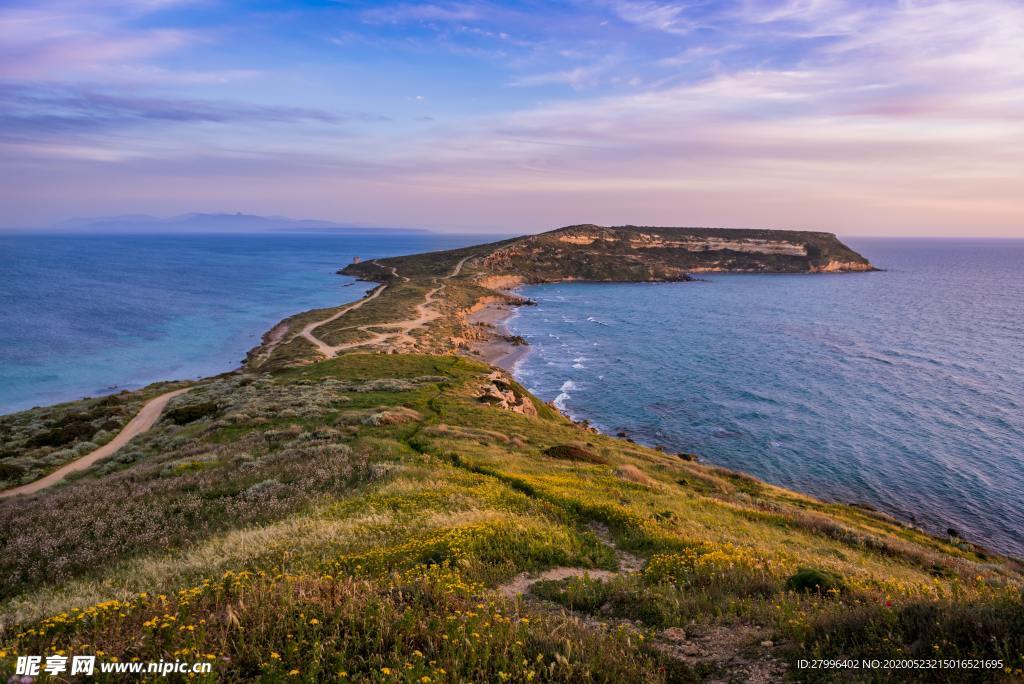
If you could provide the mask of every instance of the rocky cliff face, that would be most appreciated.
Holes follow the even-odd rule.
[[[805,273],[825,273],[875,270],[868,260],[842,243],[834,234],[819,232],[706,228],[606,227],[588,224],[571,226],[539,234],[458,250],[371,261],[344,267],[342,273],[379,281],[389,279],[395,270],[405,276],[425,275],[440,276],[452,261],[467,255],[479,256],[466,267],[478,284],[491,289],[506,289],[520,284],[578,280],[615,282],[682,281],[691,279],[690,274],[708,272]]]
[[[573,279],[603,281],[663,281],[686,280],[691,273],[726,271],[777,273],[814,273],[874,270],[866,259],[841,243],[835,235],[829,233],[786,231],[693,228],[604,227],[582,224],[523,238],[496,249],[483,260],[484,269],[494,278],[513,274],[528,282],[547,282]]]

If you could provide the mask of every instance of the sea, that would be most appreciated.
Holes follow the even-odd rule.
[[[625,432],[638,442],[699,455],[703,461],[746,472],[771,482],[835,501],[865,504],[943,536],[949,530],[996,551],[1024,558],[1024,241],[848,239],[883,272],[818,275],[702,275],[699,282],[664,284],[560,284],[525,287],[521,293],[539,302],[537,307],[522,307],[508,326],[532,345],[514,372],[538,396],[607,432]]]
[[[884,272],[816,275],[702,275],[699,282],[654,284],[557,284],[523,288],[540,306],[521,308],[508,325],[532,345],[515,370],[516,376],[541,397],[611,433],[624,431],[636,441],[683,452],[830,500],[866,504],[940,534],[949,528],[994,550],[1024,558],[1024,241],[852,240],[847,241]],[[335,272],[351,260],[452,248],[498,239],[494,236],[421,234],[285,234],[247,235],[0,235],[0,413],[143,386],[153,381],[207,376],[237,368],[245,354],[276,321],[299,311],[357,300],[369,286]]]
[[[0,415],[36,406],[142,387],[154,381],[208,376],[238,368],[248,350],[259,344],[262,334],[285,317],[308,309],[332,306],[359,299],[371,285],[335,273],[355,257],[368,258],[452,248],[492,240],[493,236],[447,235],[419,232],[367,234],[363,231],[355,235],[336,233],[273,233],[242,235],[91,235],[0,233]]]

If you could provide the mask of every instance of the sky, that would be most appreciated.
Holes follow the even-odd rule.
[[[40,226],[76,216],[238,211],[372,225],[480,232],[529,232],[580,223],[817,229],[848,235],[1024,237],[1024,4],[1018,0],[615,0],[414,2],[169,0],[4,0],[0,16],[0,226]]]

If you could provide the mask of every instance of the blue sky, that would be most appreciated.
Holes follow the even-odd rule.
[[[0,13],[0,225],[39,225],[78,215],[236,211],[453,230],[533,231],[577,222],[815,228],[850,234],[935,235],[1024,235],[1024,6],[1011,0],[911,0],[891,1],[801,0],[522,2],[229,2],[221,0],[38,0],[6,2]]]

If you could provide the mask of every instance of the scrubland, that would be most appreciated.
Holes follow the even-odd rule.
[[[1000,670],[902,671],[895,678],[928,681],[1013,680],[1024,666],[1024,613],[1021,566],[965,542],[931,537],[872,511],[812,499],[739,474],[589,431],[531,397],[537,416],[500,409],[477,399],[492,369],[463,357],[414,354],[353,354],[296,368],[238,373],[203,381],[172,402],[160,423],[109,460],[38,495],[0,500],[0,675],[13,672],[15,654],[87,653],[124,660],[211,660],[210,681],[530,682],[549,681],[669,682],[713,680],[892,680],[884,673],[797,670],[799,658],[1001,658]],[[92,400],[62,407],[60,416],[85,414],[93,428],[102,420],[123,420],[151,391],[120,396],[109,408]],[[36,411],[5,418],[7,444],[17,445],[56,428],[59,414]],[[560,567],[564,578],[530,583],[522,595],[509,594],[510,581]]]

